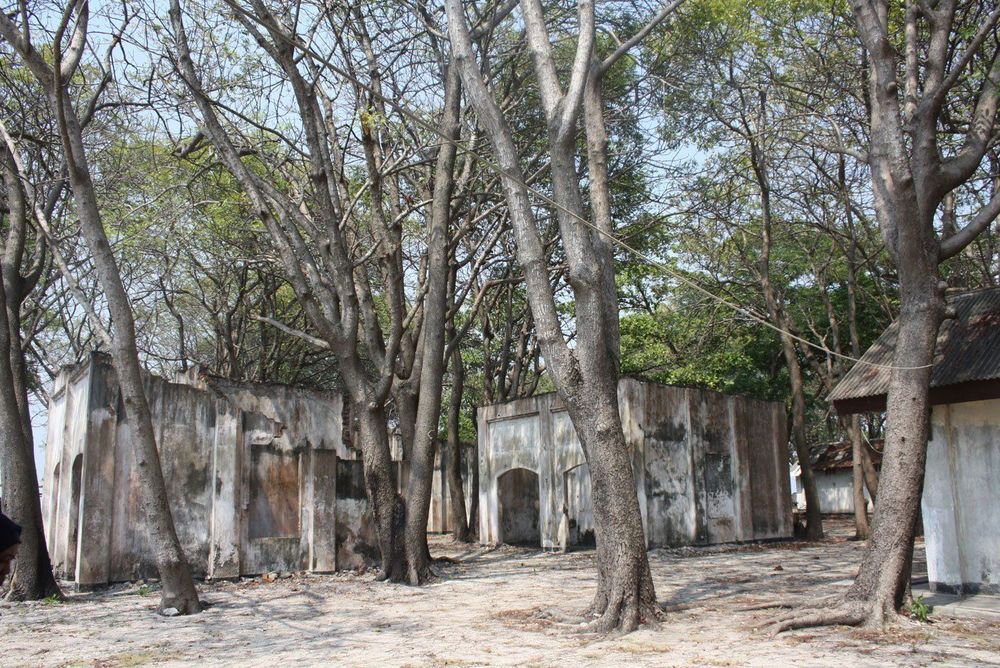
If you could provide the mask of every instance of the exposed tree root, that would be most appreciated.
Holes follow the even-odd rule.
[[[640,598],[637,591],[632,591],[626,596],[621,592],[612,592],[603,611],[598,612],[593,605],[590,610],[592,617],[596,614],[597,618],[588,623],[584,628],[582,632],[600,634],[623,635],[637,630],[640,624],[656,624],[664,615],[655,603],[640,603]]]
[[[784,631],[821,626],[834,626],[838,625],[855,626],[865,624],[868,617],[867,611],[864,606],[856,604],[845,604],[836,608],[808,608],[795,610],[771,620],[766,624],[766,628],[770,633],[775,635]]]
[[[432,559],[433,563],[459,564],[461,563],[461,560],[452,557],[446,556],[439,556]]]
[[[541,610],[536,616],[540,619],[564,626],[578,628],[587,623],[587,618],[585,614],[567,614],[555,609]]]
[[[740,612],[747,612],[777,609],[787,609],[791,610],[808,608],[811,609],[827,609],[826,603],[835,604],[841,602],[843,599],[842,595],[837,594],[819,599],[812,598],[807,600],[801,597],[797,600],[788,601],[788,600],[766,602],[748,605],[736,609]]]
[[[162,614],[170,616],[181,616],[197,614],[203,612],[203,608],[197,595],[171,595],[164,592],[161,596],[159,611]],[[176,613],[171,611],[176,610]]]
[[[34,584],[30,586],[25,586],[18,582],[16,575],[4,599],[5,600],[15,602],[21,602],[56,597],[56,600],[62,601],[66,600],[61,590],[52,578],[46,578],[46,582],[42,585]]]
[[[762,603],[745,606],[736,609],[739,612],[748,612],[768,610],[779,609],[793,609],[793,604],[784,602],[769,602],[767,603]]]
[[[827,626],[862,626],[866,628],[881,631],[895,623],[905,620],[903,616],[890,607],[884,607],[875,601],[846,599],[842,597],[833,597],[829,605],[818,605],[816,601],[807,607],[799,607],[761,622],[756,628],[768,631],[773,635],[790,630]]]

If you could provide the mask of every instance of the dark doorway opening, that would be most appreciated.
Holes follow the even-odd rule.
[[[78,550],[80,534],[80,516],[83,454],[78,454],[73,461],[71,473],[70,502],[68,517],[68,541],[66,553],[65,573],[68,578],[76,579],[76,571]]]
[[[539,504],[539,478],[535,472],[522,468],[515,468],[504,473],[498,479],[499,525],[501,541],[513,545],[540,546]]]

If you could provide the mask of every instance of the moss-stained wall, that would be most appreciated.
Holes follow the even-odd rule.
[[[619,385],[619,407],[629,450],[648,544],[652,547],[767,539],[792,535],[791,500],[786,478],[787,448],[783,406],[705,391],[623,379]],[[560,549],[588,541],[594,524],[589,492],[589,475],[581,446],[567,414],[556,394],[552,393],[483,408],[479,412],[480,542],[491,544],[505,541],[499,480],[511,469],[525,469],[537,475],[539,544],[548,549]]]
[[[240,384],[191,373],[171,381],[148,375],[146,387],[173,518],[183,548],[196,576],[220,578],[278,570],[330,570],[359,563],[337,564],[337,462],[360,470],[357,454],[342,440],[342,397],[281,386]],[[43,505],[50,548],[60,571],[83,587],[155,576],[141,517],[130,426],[119,397],[115,375],[108,357],[97,354],[81,366],[61,371],[51,394]],[[363,497],[342,508],[345,522],[359,521],[367,504]]]

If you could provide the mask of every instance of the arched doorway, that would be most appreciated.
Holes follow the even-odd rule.
[[[75,579],[80,528],[80,510],[82,479],[82,454],[78,454],[72,463],[69,506],[67,519],[68,525],[67,538],[68,542],[66,551],[65,570],[65,577]]]
[[[499,540],[507,544],[540,546],[539,501],[539,477],[534,471],[522,468],[514,468],[502,474],[497,480],[499,515]]]

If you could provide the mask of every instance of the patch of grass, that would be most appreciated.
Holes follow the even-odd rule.
[[[144,584],[138,587],[137,591],[138,595],[144,597],[149,596],[152,591],[148,585]]]
[[[910,616],[922,623],[928,623],[930,614],[934,611],[932,606],[924,602],[922,594],[913,599],[909,607]]]
[[[41,602],[44,605],[58,605],[63,602],[59,594],[54,594],[42,599]]]

